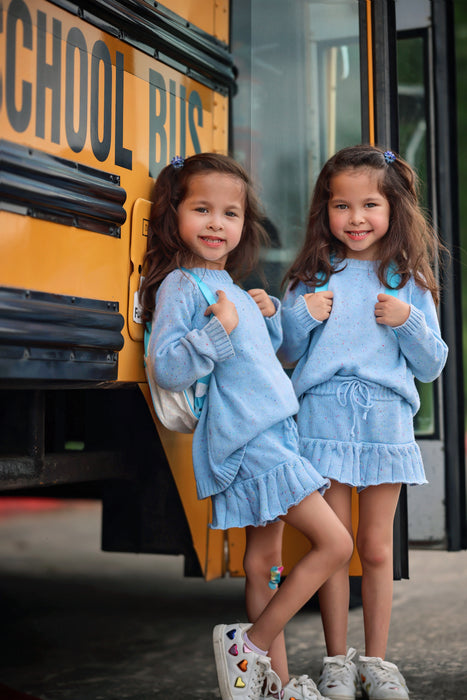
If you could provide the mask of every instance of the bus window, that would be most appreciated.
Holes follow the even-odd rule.
[[[285,11],[282,0],[237,0],[233,5],[231,34],[233,58],[238,70],[238,92],[232,103],[233,149],[235,157],[246,166],[259,186],[263,204],[266,210],[273,247],[265,252],[264,266],[271,293],[278,294],[281,278],[303,240],[307,211],[313,186],[320,169],[329,156],[343,146],[362,141],[358,3],[353,0],[310,1],[292,0]]]
[[[397,50],[399,110],[399,151],[415,170],[420,178],[420,199],[425,210],[433,213],[433,194],[431,190],[432,177],[430,171],[429,145],[431,129],[429,106],[429,92],[427,63],[428,59],[427,31],[424,27],[399,32]],[[417,438],[434,437],[439,431],[438,418],[435,414],[435,407],[439,404],[435,399],[436,383],[424,384],[417,381],[417,387],[421,401],[421,406],[413,421]]]

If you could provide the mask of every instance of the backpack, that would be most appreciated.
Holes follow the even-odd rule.
[[[153,370],[153,366],[148,355],[149,341],[152,328],[152,324],[147,322],[144,334],[144,365],[152,400],[156,414],[163,425],[170,430],[185,433],[189,433],[193,431],[199,419],[207,393],[211,373],[199,379],[190,387],[182,391],[172,391],[163,389],[157,384]],[[196,282],[208,305],[216,303],[217,298],[207,285],[194,273],[190,269],[180,268],[185,272],[192,276]]]

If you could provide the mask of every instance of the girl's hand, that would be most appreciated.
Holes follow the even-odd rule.
[[[316,321],[324,321],[328,319],[332,310],[333,296],[333,292],[328,290],[322,292],[308,293],[304,295],[308,310]]]
[[[272,317],[276,312],[276,308],[273,302],[265,290],[259,288],[247,291],[256,303],[264,317]]]
[[[406,322],[410,314],[410,305],[391,295],[382,293],[377,295],[378,301],[375,305],[375,315],[377,323],[387,325],[391,327],[395,327],[400,326]]]
[[[223,290],[217,290],[218,300],[215,304],[210,305],[205,311],[205,315],[210,315],[211,313],[215,315],[229,335],[237,326],[239,321],[238,314],[234,303],[230,301]]]

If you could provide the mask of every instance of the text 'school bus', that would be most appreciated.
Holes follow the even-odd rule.
[[[191,463],[191,436],[166,431],[151,412],[142,359],[142,329],[137,304],[153,180],[170,158],[203,151],[230,152],[245,165],[259,185],[273,245],[263,253],[262,263],[273,294],[280,294],[280,279],[301,243],[312,185],[323,162],[341,146],[366,141],[399,150],[424,177],[426,203],[448,248],[456,247],[457,217],[453,80],[452,2],[421,0],[395,4],[392,0],[202,0],[168,0],[164,5],[147,0],[3,0],[0,8],[0,487],[3,493],[96,497],[103,500],[102,546],[105,550],[184,554],[186,573],[212,577],[242,574],[243,531],[210,531],[210,502],[197,500]],[[416,427],[431,484],[408,498],[403,491],[396,528],[395,577],[407,576],[407,523],[411,540],[456,549],[464,547],[465,504],[460,342],[458,272],[455,260],[443,281],[444,299],[440,312],[443,334],[451,349],[443,380],[421,387],[423,403]],[[289,568],[304,544],[296,534],[287,530],[283,561]]]

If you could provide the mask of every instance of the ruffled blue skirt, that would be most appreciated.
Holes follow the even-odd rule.
[[[299,503],[308,495],[318,490],[322,493],[329,485],[329,481],[321,476],[306,459],[300,456],[298,445],[298,432],[294,418],[288,418],[265,431],[241,448],[238,452],[243,452],[240,466],[235,478],[226,490],[211,497],[213,514],[211,527],[215,529],[227,529],[232,527],[261,526],[276,521],[279,516],[286,514],[289,508]]]
[[[301,452],[324,477],[362,489],[367,486],[388,483],[427,484],[420,450],[414,439],[412,407],[399,395],[385,387],[353,377],[338,376],[315,387],[302,397],[297,419]]]

